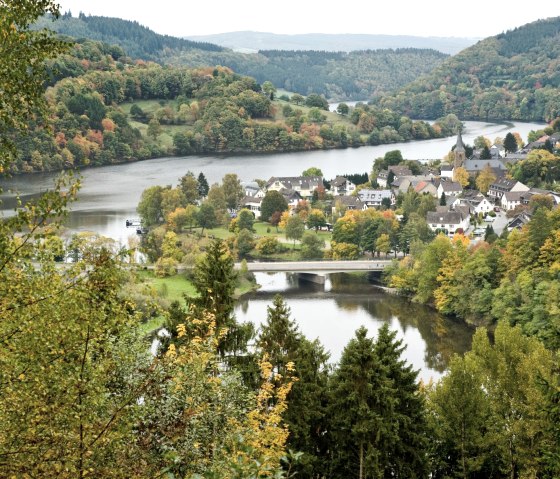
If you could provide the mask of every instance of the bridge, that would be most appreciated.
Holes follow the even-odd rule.
[[[247,262],[248,271],[255,272],[292,272],[315,273],[349,272],[360,271],[382,271],[391,264],[391,260],[374,260],[330,261],[303,261],[281,262]],[[235,263],[236,270],[241,268],[241,263]]]

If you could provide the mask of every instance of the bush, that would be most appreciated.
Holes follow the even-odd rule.
[[[256,248],[257,252],[262,255],[271,255],[277,253],[280,249],[280,244],[276,237],[268,236],[270,237],[264,237],[260,239],[257,243]]]
[[[155,265],[155,275],[159,277],[165,277],[175,275],[177,272],[177,262],[175,259],[167,257],[168,258],[159,258]]]

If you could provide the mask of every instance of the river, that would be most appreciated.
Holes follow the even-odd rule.
[[[137,217],[135,209],[143,189],[155,185],[176,185],[179,177],[191,170],[197,175],[202,171],[210,183],[219,182],[226,173],[235,173],[244,181],[250,181],[256,178],[268,179],[272,176],[298,176],[303,170],[312,166],[319,167],[328,179],[345,174],[369,172],[375,159],[383,156],[387,151],[399,149],[405,158],[422,160],[441,158],[448,153],[455,142],[456,137],[355,148],[268,154],[209,156],[168,157],[130,163],[83,169],[83,186],[79,194],[79,201],[73,205],[67,224],[70,231],[94,231],[124,244],[133,231],[125,227],[125,219]],[[529,131],[543,128],[543,124],[531,123],[514,123],[502,124],[467,121],[463,137],[465,142],[471,144],[477,136],[483,135],[493,140],[497,136],[503,137],[510,131],[519,133],[525,140]],[[0,186],[6,191],[18,191],[24,200],[50,188],[56,173],[46,173],[13,177],[9,180],[0,180]],[[0,198],[4,201],[2,213],[8,215],[15,204],[13,194],[7,193]]]
[[[409,302],[404,298],[384,293],[369,282],[365,274],[350,274],[340,273],[330,274],[324,286],[298,280],[297,275],[282,273],[256,273],[256,279],[261,288],[256,292],[242,298],[236,308],[236,317],[239,322],[249,321],[258,326],[266,322],[267,310],[275,294],[282,294],[291,310],[291,318],[297,322],[299,330],[310,340],[318,339],[331,355],[330,360],[333,364],[339,360],[343,349],[359,327],[364,326],[369,330],[369,336],[376,336],[376,332],[384,323],[388,323],[391,330],[397,331],[397,336],[407,346],[402,357],[416,369],[420,371],[419,376],[424,382],[438,379],[446,369],[448,362],[454,353],[462,354],[469,349],[473,331],[463,323],[442,317],[429,307]]]
[[[280,293],[285,296],[300,329],[309,339],[318,338],[330,353],[332,362],[337,362],[344,347],[361,325],[366,326],[372,336],[383,323],[388,323],[408,347],[403,357],[420,371],[420,377],[426,381],[440,377],[453,353],[462,353],[469,348],[472,331],[463,324],[450,321],[442,317],[429,308],[413,304],[402,298],[382,293],[366,280],[366,275],[330,274],[324,289],[308,283],[299,283],[294,275],[280,274],[257,274],[257,282],[263,286],[259,291],[241,300],[235,309],[238,321],[251,321],[258,325],[266,319],[266,308],[271,304],[274,294]],[[86,169],[82,172],[83,186],[67,222],[68,232],[93,231],[112,238],[124,245],[135,230],[125,228],[125,219],[136,217],[135,209],[143,189],[155,185],[177,184],[178,178],[190,170],[197,174],[202,171],[210,183],[219,182],[225,173],[236,173],[242,180],[267,179],[273,176],[298,176],[304,169],[314,166],[321,168],[326,178],[332,178],[338,174],[369,172],[374,160],[390,150],[400,149],[405,158],[422,160],[440,158],[447,154],[455,142],[455,138],[439,139],[351,149],[272,154],[172,157]],[[14,205],[14,191],[18,191],[23,200],[37,195],[51,187],[55,173],[21,176],[1,181],[0,185],[6,192],[3,196],[2,214],[9,215]],[[518,132],[525,140],[529,131],[542,128],[543,124],[527,123],[503,124],[489,124],[482,122],[465,122],[464,141],[471,144],[476,136],[483,135],[493,140],[497,136],[504,137],[508,131]]]

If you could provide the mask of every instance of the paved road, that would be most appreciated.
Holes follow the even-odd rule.
[[[377,260],[346,261],[308,261],[286,262],[247,262],[248,271],[259,272],[329,272],[372,271],[381,271],[386,267],[391,264],[391,260]],[[242,263],[236,263],[236,269],[240,269]]]

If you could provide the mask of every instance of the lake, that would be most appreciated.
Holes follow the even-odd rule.
[[[78,202],[74,204],[67,224],[71,231],[93,231],[112,238],[123,244],[134,231],[125,227],[125,219],[137,217],[136,207],[143,189],[155,185],[176,185],[179,178],[190,170],[197,174],[202,171],[210,183],[219,182],[226,173],[235,173],[244,181],[250,181],[256,178],[268,179],[272,176],[299,176],[304,169],[314,166],[321,168],[327,179],[346,174],[369,172],[375,159],[383,156],[387,151],[399,149],[405,158],[422,160],[441,158],[448,153],[457,140],[449,138],[334,150],[324,150],[269,154],[210,156],[167,157],[137,162],[84,169],[82,173],[83,183]],[[530,123],[514,123],[502,124],[479,122],[465,122],[464,141],[470,145],[477,136],[483,135],[493,140],[497,136],[504,137],[508,131],[517,132],[526,140],[529,131],[542,128],[544,124]],[[46,173],[14,177],[9,180],[0,180],[0,185],[5,190],[18,191],[24,200],[51,187],[55,173]],[[14,204],[14,195],[6,192],[3,196],[3,214],[9,214]]]
[[[256,273],[256,279],[261,288],[256,292],[241,298],[236,307],[236,317],[239,322],[249,321],[258,326],[266,322],[267,307],[271,305],[275,294],[281,294],[291,309],[291,318],[297,322],[300,331],[310,340],[318,339],[331,355],[330,362],[335,363],[339,360],[343,349],[359,327],[366,326],[370,336],[376,336],[376,332],[386,322],[407,347],[402,357],[420,371],[419,376],[424,382],[441,377],[453,353],[461,354],[470,349],[473,330],[461,322],[445,318],[427,306],[413,303],[402,297],[384,293],[369,281],[366,274],[335,273],[328,276],[324,287],[298,279],[297,275],[286,273]]]

